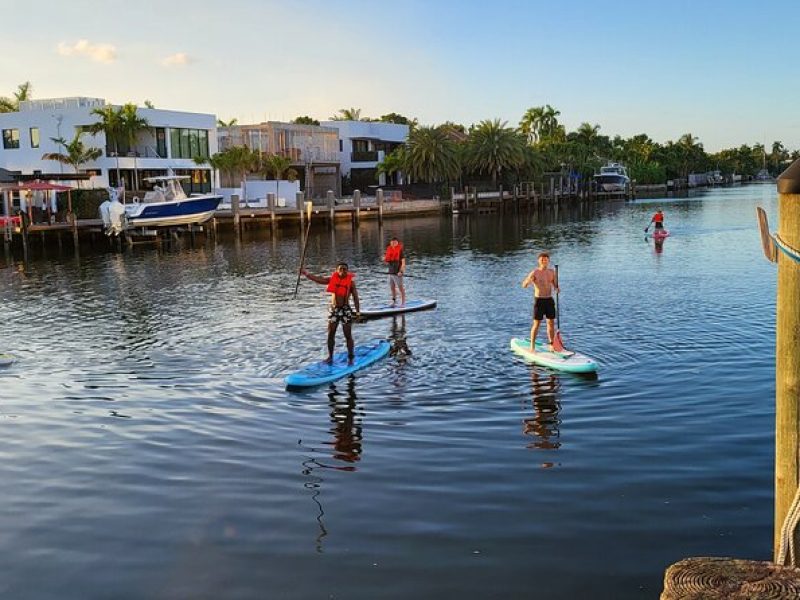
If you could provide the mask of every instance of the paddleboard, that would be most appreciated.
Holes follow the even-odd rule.
[[[335,353],[332,364],[327,364],[324,360],[313,363],[285,377],[286,387],[293,388],[311,387],[334,381],[368,366],[386,356],[390,349],[390,343],[385,340],[374,340],[366,344],[354,347],[354,360],[352,365],[348,364],[347,351]]]
[[[654,239],[658,240],[663,239],[669,236],[670,235],[669,231],[664,229],[662,230],[657,229],[653,232],[652,236],[653,234]]]
[[[363,308],[360,313],[363,318],[376,318],[430,309],[436,307],[436,300],[428,299],[426,300],[416,299],[408,301],[403,305],[392,306],[388,304],[382,306],[378,306]]]
[[[572,373],[592,373],[597,371],[597,363],[592,359],[584,355],[574,352],[558,352],[547,349],[547,344],[536,341],[536,351],[532,352],[530,348],[530,338],[511,338],[511,349],[527,361],[550,368]]]
[[[0,353],[0,366],[8,366],[14,363],[16,359],[16,357],[10,354],[4,353]]]

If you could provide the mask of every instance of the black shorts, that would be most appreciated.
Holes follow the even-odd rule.
[[[556,311],[554,299],[551,297],[546,298],[536,298],[534,305],[534,320],[541,321],[544,317],[551,320],[556,318]]]
[[[655,225],[655,229],[663,229],[663,222],[655,222],[654,225]]]
[[[337,325],[341,323],[345,325],[351,324],[354,316],[352,308],[348,305],[346,305],[339,307],[331,306],[329,310],[328,321],[332,324]]]

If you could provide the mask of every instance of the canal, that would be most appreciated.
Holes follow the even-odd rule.
[[[407,247],[409,297],[437,298],[438,309],[354,326],[356,342],[386,337],[402,351],[349,379],[301,393],[286,392],[282,377],[323,354],[326,320],[324,287],[304,280],[292,299],[302,243],[296,230],[172,248],[82,253],[37,250],[26,267],[16,258],[0,257],[1,352],[12,352],[19,360],[0,372],[0,525],[3,560],[0,595],[11,598],[573,598],[656,599],[666,566],[687,556],[771,559],[773,505],[775,267],[761,256],[754,206],[761,204],[776,224],[776,188],[754,185],[704,191],[687,198],[610,203],[500,215],[413,218],[311,231],[307,262],[310,271],[326,275],[341,258],[356,272],[363,305],[389,298],[380,260],[387,237],[397,234]],[[532,293],[519,287],[541,249],[549,250],[561,274],[561,327],[566,343],[601,363],[597,379],[560,374],[522,363],[508,348],[510,337],[528,334]],[[671,235],[658,247],[643,231],[655,209],[663,208]]]

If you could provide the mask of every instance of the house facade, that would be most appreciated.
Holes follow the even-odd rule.
[[[301,187],[308,197],[323,197],[329,189],[341,195],[341,176],[338,132],[335,128],[270,121],[257,124],[219,127],[217,131],[219,149],[223,150],[235,146],[245,146],[265,154],[275,154],[289,158],[293,169],[297,172]]]
[[[321,125],[337,129],[341,156],[341,171],[343,176],[349,179],[349,184],[352,189],[358,189],[366,192],[375,187],[403,183],[401,174],[397,174],[397,180],[388,182],[385,175],[377,173],[377,167],[385,156],[407,141],[410,129],[408,125],[380,122],[358,121],[325,121]]]
[[[138,179],[140,189],[147,189],[147,184],[141,181],[146,177],[164,175],[187,175],[191,178],[184,187],[187,193],[210,191],[213,183],[211,166],[196,164],[195,157],[207,158],[217,152],[216,116],[212,114],[184,112],[151,108],[137,108],[137,115],[147,121],[148,127],[138,133],[133,143],[109,143],[104,133],[90,134],[85,129],[101,120],[93,111],[110,105],[103,98],[71,97],[20,102],[19,112],[0,113],[0,168],[19,175],[38,176],[46,180],[48,174],[68,181],[68,175],[74,172],[71,166],[41,158],[48,153],[64,153],[64,148],[52,138],[60,138],[69,143],[79,132],[84,146],[99,148],[104,152],[98,159],[80,166],[78,171],[90,175],[88,187],[124,186],[130,191]]]

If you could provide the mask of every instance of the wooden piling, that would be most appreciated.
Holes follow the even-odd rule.
[[[240,201],[239,195],[231,195],[231,207],[233,215],[233,225],[235,234],[238,238],[241,234],[240,213],[239,199]]]
[[[329,213],[329,225],[332,229],[335,225],[335,197],[334,192],[329,190],[326,195],[327,206]]]
[[[379,226],[383,224],[384,193],[383,189],[378,189],[376,193],[376,202],[378,209],[378,218]]]
[[[776,327],[776,402],[774,556],[776,560],[780,546],[781,529],[791,506],[800,481],[800,460],[798,454],[800,447],[800,356],[800,302],[796,301],[800,293],[800,264],[781,253],[778,260],[777,306]],[[779,219],[778,237],[790,248],[800,248],[800,160],[796,160],[777,180]],[[794,531],[794,543],[800,548],[800,535]]]
[[[352,213],[353,221],[353,226],[358,226],[360,219],[361,195],[360,190],[353,190],[353,209]]]
[[[275,193],[267,193],[267,204],[270,216],[270,227],[273,234],[275,233],[276,224],[276,202],[277,198]]]
[[[300,229],[301,233],[305,231],[304,227],[305,213],[305,197],[304,192],[296,192],[295,198],[295,202],[296,208],[299,212],[299,219]],[[309,201],[313,202],[313,200],[309,197]]]

